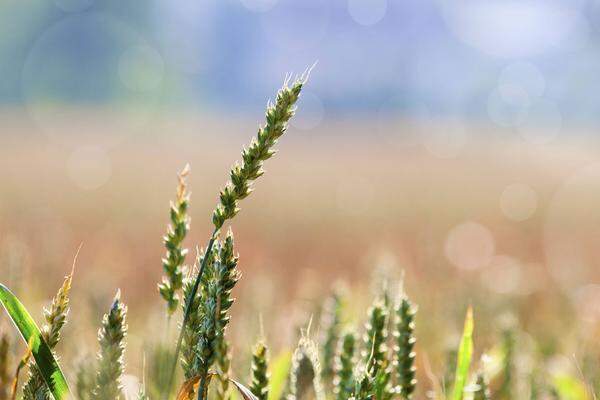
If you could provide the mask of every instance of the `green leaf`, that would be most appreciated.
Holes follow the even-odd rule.
[[[271,366],[270,371],[271,379],[270,377],[269,399],[278,400],[282,398],[285,387],[286,381],[288,377],[291,365],[292,352],[288,350],[285,350],[278,355],[274,360]]]
[[[30,314],[24,306],[11,291],[2,284],[0,284],[0,300],[14,324],[30,348],[39,370],[55,400],[60,400],[67,399],[70,395],[68,385],[58,363],[54,357],[51,350],[45,342],[39,329]]]
[[[465,320],[463,334],[462,336],[458,353],[454,386],[452,396],[452,400],[462,400],[465,386],[468,379],[469,370],[471,362],[473,350],[473,333],[474,325],[472,309],[469,306]]]

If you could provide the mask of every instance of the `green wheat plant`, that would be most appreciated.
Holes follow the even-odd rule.
[[[128,310],[118,290],[100,324],[97,336],[98,348],[96,357],[87,357],[63,329],[77,303],[70,300],[73,272],[67,276],[44,314],[40,329],[24,305],[6,286],[0,283],[0,301],[26,347],[26,356],[21,358],[6,334],[0,334],[0,400],[127,400],[355,400],[406,400],[432,398],[439,400],[488,400],[552,398],[567,400],[593,400],[594,394],[585,379],[572,371],[558,373],[545,365],[555,361],[542,350],[524,378],[519,364],[521,348],[514,343],[515,331],[505,331],[492,353],[500,354],[494,374],[482,369],[474,372],[471,363],[476,353],[473,310],[468,307],[460,341],[449,353],[448,360],[431,357],[441,365],[430,367],[427,347],[421,341],[428,328],[445,337],[454,337],[417,311],[417,305],[389,275],[383,277],[376,293],[368,298],[345,296],[334,290],[318,310],[322,310],[319,329],[312,339],[309,328],[302,331],[295,349],[267,342],[261,329],[260,340],[252,347],[238,345],[238,336],[252,337],[251,327],[239,327],[241,334],[231,335],[235,322],[235,306],[245,306],[244,302],[237,303],[234,296],[244,265],[240,263],[232,228],[227,226],[240,211],[241,201],[249,196],[257,179],[264,174],[264,163],[275,154],[275,146],[287,129],[308,76],[308,72],[294,80],[287,78],[273,101],[268,104],[264,123],[229,172],[229,180],[221,190],[210,220],[210,234],[204,248],[197,247],[195,260],[186,265],[187,250],[185,243],[190,233],[190,193],[186,179],[190,170],[188,165],[179,173],[175,198],[170,204],[168,227],[163,239],[162,277],[157,287],[161,303],[161,322],[166,314],[166,335],[157,334],[154,327],[144,330],[144,354],[134,354],[134,358],[144,360],[140,379],[132,375],[132,366],[124,364],[128,331]],[[61,345],[82,358],[68,374],[64,374],[59,362]],[[235,379],[237,373],[250,370],[247,386]],[[19,387],[18,378],[22,367],[28,367],[27,381]],[[168,328],[178,328],[177,337],[170,337]],[[520,389],[524,385],[531,389],[525,397]],[[600,381],[600,372],[591,376]],[[248,307],[242,307],[240,313],[247,313]],[[439,385],[438,376],[447,381]],[[67,376],[75,383],[69,387]]]
[[[397,386],[401,397],[406,400],[410,399],[415,390],[416,384],[416,371],[415,360],[416,354],[414,350],[416,339],[414,332],[415,326],[415,317],[416,311],[410,300],[403,295],[395,311],[396,320],[394,329],[395,349],[394,347],[395,358],[394,362],[395,366],[395,377]]]

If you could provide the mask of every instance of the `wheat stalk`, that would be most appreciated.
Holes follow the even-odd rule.
[[[289,85],[289,78],[285,80],[283,87],[279,91],[274,104],[268,103],[265,126],[259,128],[256,138],[252,140],[249,147],[242,152],[242,164],[236,163],[230,173],[231,181],[221,190],[219,203],[214,210],[212,218],[214,229],[206,248],[207,253],[211,252],[219,232],[225,222],[235,216],[239,210],[238,202],[251,193],[251,186],[254,181],[263,174],[262,166],[264,162],[274,155],[274,147],[278,139],[285,133],[289,121],[295,113],[295,106],[303,86],[308,78],[310,71],[309,70]],[[187,297],[182,325],[175,351],[175,360],[179,358],[185,328],[192,311],[191,307],[206,268],[206,262],[202,261],[192,287]],[[169,383],[165,394],[166,398],[171,391],[176,368],[176,360],[171,369]],[[202,400],[203,393],[199,391],[199,400]]]

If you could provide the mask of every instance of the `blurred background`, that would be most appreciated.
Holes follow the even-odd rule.
[[[300,101],[297,115],[265,174],[233,223],[243,272],[234,313],[256,326],[261,312],[267,329],[285,320],[290,332],[314,310],[313,303],[339,281],[358,288],[352,296],[358,304],[376,270],[398,277],[404,269],[407,291],[421,307],[422,324],[444,328],[423,330],[420,341],[444,346],[446,329],[458,332],[466,304],[473,302],[482,337],[498,315],[511,310],[532,334],[548,337],[560,325],[562,343],[571,353],[585,350],[585,338],[596,335],[600,318],[600,100],[597,83],[600,72],[600,2],[596,0],[302,0],[200,0],[194,1],[2,0],[0,6],[0,276],[31,305],[51,297],[69,269],[78,245],[83,243],[76,270],[74,298],[94,311],[89,317],[95,327],[117,286],[122,288],[133,326],[145,326],[147,312],[163,306],[154,288],[161,275],[162,239],[168,220],[169,200],[175,196],[176,174],[189,161],[192,221],[188,247],[203,246],[210,233],[210,214],[231,165],[262,122],[265,107],[289,73],[300,73],[318,61]],[[230,327],[242,340],[249,340],[238,322]],[[271,338],[289,343],[292,333]],[[281,307],[299,312],[276,313]]]

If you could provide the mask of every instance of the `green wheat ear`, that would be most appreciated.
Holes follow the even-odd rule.
[[[230,172],[230,182],[220,191],[220,201],[213,213],[213,224],[218,231],[226,221],[234,217],[239,211],[238,203],[252,192],[252,183],[264,173],[262,167],[264,162],[275,154],[273,148],[281,136],[285,133],[289,121],[295,113],[295,106],[303,86],[308,78],[309,71],[289,85],[289,78],[284,82],[284,86],[278,93],[274,104],[268,103],[266,114],[266,124],[259,128],[257,135],[251,142],[248,148],[244,149],[242,153],[242,162],[234,165]]]
[[[261,340],[256,344],[252,355],[251,374],[251,382],[250,391],[260,400],[267,400],[269,396],[269,387],[268,358],[268,349],[265,343]]]
[[[414,334],[415,325],[414,320],[416,310],[408,298],[405,295],[400,301],[396,309],[396,322],[394,330],[395,346],[395,359],[396,381],[399,388],[401,397],[407,400],[411,398],[416,386],[416,374],[414,345],[416,341]]]
[[[188,251],[182,244],[189,229],[190,219],[187,213],[189,202],[189,194],[187,191],[186,179],[190,169],[188,164],[178,175],[179,181],[175,201],[171,202],[170,211],[170,224],[164,237],[164,244],[166,248],[166,254],[162,261],[163,268],[165,275],[158,287],[159,293],[167,303],[167,311],[170,316],[176,311],[179,301],[179,292],[182,288],[184,271],[183,264]]]
[[[333,381],[335,398],[338,400],[346,400],[352,395],[354,388],[354,373],[356,346],[356,334],[352,331],[347,331],[343,336],[338,347],[335,365],[335,376]]]
[[[364,347],[362,353],[364,368],[360,377],[356,384],[354,395],[357,399],[365,399],[374,396],[378,399],[385,400],[391,398],[392,392],[389,386],[391,378],[390,364],[387,358],[387,335],[388,313],[384,302],[380,300],[376,300],[370,308],[368,313],[369,317],[365,326],[364,343]]]
[[[60,287],[49,308],[44,308],[44,315],[45,323],[42,329],[42,334],[48,346],[52,349],[56,346],[60,339],[60,331],[66,322],[69,311],[69,294],[71,289],[73,272],[65,278],[61,287]],[[23,388],[23,400],[35,400],[43,398],[51,398],[46,385],[35,363],[30,360],[29,367],[29,377]]]
[[[363,360],[367,366],[367,370],[370,370],[372,375],[376,375],[379,370],[385,366],[386,362],[387,344],[387,327],[388,313],[384,303],[377,300],[369,310],[369,318],[365,326],[364,343],[364,348],[362,354]]]
[[[125,322],[127,309],[120,299],[120,291],[118,291],[115,297],[112,305],[108,313],[104,315],[101,328],[98,334],[98,340],[100,344],[100,351],[98,355],[95,387],[92,397],[95,400],[117,400],[121,398],[122,394],[121,378],[124,371],[124,360],[125,340],[127,331],[126,320]]]

